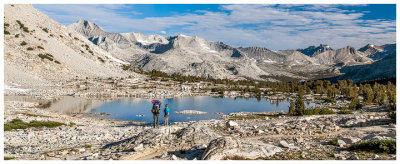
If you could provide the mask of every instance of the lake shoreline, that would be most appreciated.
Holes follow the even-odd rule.
[[[349,118],[361,119],[374,120],[385,120],[385,113],[379,112],[367,112],[348,115],[330,115],[293,117],[281,116],[274,118],[257,118],[243,117],[239,119],[229,119],[235,116],[249,116],[268,113],[244,112],[226,115],[220,120],[207,120],[175,123],[169,126],[153,129],[149,123],[142,123],[131,121],[125,121],[98,117],[76,116],[71,116],[57,113],[44,109],[37,108],[38,103],[33,103],[21,101],[6,101],[5,123],[14,118],[18,118],[24,121],[37,120],[43,120],[60,121],[66,124],[75,123],[72,127],[65,125],[55,128],[33,128],[21,130],[5,131],[5,156],[20,159],[194,159],[201,159],[209,142],[223,136],[230,142],[246,145],[250,144],[253,150],[245,149],[240,151],[260,152],[263,157],[274,158],[283,155],[281,150],[290,149],[296,152],[297,148],[302,149],[303,145],[309,152],[322,151],[334,151],[332,146],[321,146],[324,148],[308,148],[307,145],[314,144],[313,138],[318,135],[318,126],[327,119],[334,119],[333,124],[325,127],[325,133],[331,132],[333,134],[320,139],[328,141],[336,136],[348,135],[345,131],[352,131],[365,133],[365,128],[372,127],[376,130],[380,131],[377,136],[384,134],[392,135],[393,125],[387,126],[374,125],[358,126],[359,122],[348,123],[351,128],[345,128],[346,123],[341,125],[339,120],[345,120]],[[263,154],[257,148],[263,135],[270,143],[271,151],[274,155]],[[301,128],[295,133],[288,131],[286,127],[293,126],[296,130],[296,120],[301,122],[305,121],[316,126],[305,126],[304,133]],[[176,150],[191,150],[192,153],[166,154],[158,148],[164,148],[169,151]],[[355,155],[348,153],[339,153],[336,158],[327,156],[320,159],[329,159],[350,158]],[[29,113],[50,117],[34,117],[15,113]],[[286,137],[297,133],[311,136],[301,135],[303,139]],[[148,142],[154,142],[158,138],[167,141],[164,143],[144,144]],[[279,142],[283,140],[294,146],[283,147]],[[395,156],[389,154],[380,158],[384,159],[395,159]],[[254,140],[254,143],[244,143],[247,139]],[[150,152],[158,152],[159,156],[152,156]],[[123,152],[117,150],[131,149],[131,151]],[[23,140],[25,145],[17,145]],[[361,159],[370,157],[359,155]],[[46,144],[41,143],[41,140],[47,140]],[[283,135],[277,138],[271,136]],[[235,136],[240,138],[231,140]],[[230,124],[228,120],[235,122]],[[227,146],[227,150],[232,149]],[[365,110],[374,108],[369,107]],[[193,131],[189,129],[198,129]],[[207,133],[198,133],[202,131]],[[173,137],[169,138],[171,133]],[[251,157],[241,153],[244,156]],[[191,139],[192,135],[195,139]]]
[[[229,159],[237,156],[250,159],[369,159],[396,159],[396,155],[390,154],[376,154],[370,153],[364,154],[350,151],[346,148],[353,142],[361,140],[380,139],[395,139],[396,125],[390,123],[386,113],[387,108],[383,106],[366,106],[360,111],[356,111],[352,114],[317,115],[309,116],[286,116],[282,114],[271,117],[267,113],[253,112],[245,112],[223,115],[220,120],[207,120],[184,122],[177,122],[167,127],[161,126],[159,128],[153,129],[150,123],[118,120],[105,118],[62,114],[39,107],[39,102],[21,100],[11,100],[5,99],[4,123],[16,118],[26,122],[34,120],[39,121],[55,121],[64,123],[65,125],[53,128],[33,128],[5,131],[5,157],[12,157],[16,159],[99,159],[103,160],[142,159],[182,160],[203,159]],[[215,94],[181,90],[176,87],[165,87],[149,89],[132,89],[127,86],[114,89],[108,89],[93,87],[86,90],[79,88],[68,88],[64,89],[50,88],[33,89],[28,93],[14,93],[6,90],[5,96],[14,95],[30,95],[36,97],[42,101],[49,101],[62,96],[71,96],[90,98],[95,95],[103,95],[107,100],[119,98],[123,95],[139,94],[149,98],[160,97],[177,97],[197,95],[206,95],[219,96]],[[346,100],[339,100],[334,104],[320,100],[321,95],[314,94],[305,96],[304,100],[335,109],[342,104],[349,104]],[[292,100],[296,97],[295,93],[288,94],[278,93],[274,96],[264,95],[261,99],[287,99]],[[212,143],[224,142],[231,143],[229,146],[215,149],[215,152],[207,152],[213,144]],[[347,142],[339,146],[325,144],[336,137]],[[227,91],[226,96],[236,96]],[[238,96],[252,95],[244,93]],[[274,113],[279,114],[280,110]]]

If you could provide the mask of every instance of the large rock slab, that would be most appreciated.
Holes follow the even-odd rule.
[[[207,147],[202,157],[203,160],[216,160],[229,159],[229,157],[239,156],[245,159],[256,159],[260,157],[268,157],[273,155],[278,152],[280,152],[283,150],[281,148],[274,145],[264,143],[260,141],[251,140],[247,140],[233,139],[229,137],[221,137],[211,141]]]

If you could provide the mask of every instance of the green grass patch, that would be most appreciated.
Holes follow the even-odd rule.
[[[60,126],[66,124],[60,123],[62,122],[46,121],[32,121],[28,123],[21,121],[23,120],[17,119],[13,119],[12,121],[4,124],[4,131],[9,131],[15,129],[25,129],[33,127],[45,127],[52,128]]]
[[[6,157],[5,155],[4,160],[12,160],[16,158],[14,157]]]
[[[352,150],[376,152],[383,153],[388,153],[392,154],[396,153],[396,140],[394,139],[386,139],[384,140],[379,140],[361,141],[350,145],[349,149]]]
[[[75,126],[77,124],[73,122],[70,122],[69,125],[71,127]]]
[[[44,117],[48,118],[51,116],[40,115],[36,114],[24,113],[18,113],[21,114],[32,117]]]
[[[352,114],[354,113],[350,110],[341,110],[336,114]]]

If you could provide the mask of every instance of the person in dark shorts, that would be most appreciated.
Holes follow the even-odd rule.
[[[153,118],[154,122],[153,126],[154,128],[158,127],[159,123],[159,116],[161,105],[162,102],[158,100],[153,100],[152,102],[153,106],[151,111],[153,114]]]

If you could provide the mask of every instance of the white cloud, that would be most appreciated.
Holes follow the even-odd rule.
[[[129,7],[124,5],[34,5],[39,9],[61,23],[68,24],[81,19],[86,19],[94,22],[98,24],[108,31],[113,32],[132,32],[157,33],[166,34],[165,30],[168,29],[169,34],[185,33],[189,35],[196,35],[212,41],[220,41],[235,46],[263,46],[274,50],[285,49],[292,49],[301,48],[321,43],[328,44],[332,47],[339,48],[349,45],[356,47],[360,47],[368,43],[380,44],[391,43],[395,42],[395,20],[366,20],[360,19],[364,13],[356,13],[352,11],[339,9],[337,5],[281,5],[277,6],[273,5],[222,5],[221,9],[229,12],[197,11],[193,13],[178,14],[173,16],[165,17],[148,17],[141,19],[136,19],[120,13],[116,10]],[[294,10],[290,7],[300,7],[305,10]],[[142,14],[133,11],[131,14]]]

